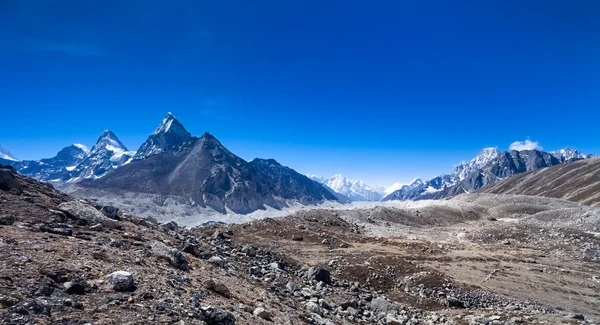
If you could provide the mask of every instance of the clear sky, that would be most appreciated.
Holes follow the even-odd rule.
[[[505,151],[512,142],[529,138],[549,150],[570,146],[588,153],[600,154],[598,128],[600,117],[600,1],[509,1],[436,1],[432,0],[350,1],[308,0],[238,1],[106,1],[55,1],[0,0],[0,102],[1,114],[0,143],[20,159],[36,159],[53,156],[60,148],[78,141],[91,147],[104,128],[113,130],[130,149],[136,150],[169,110],[196,136],[209,131],[241,158],[274,158],[300,172],[330,176],[336,173],[382,185],[450,172],[455,164],[472,158],[484,147],[495,146]]]

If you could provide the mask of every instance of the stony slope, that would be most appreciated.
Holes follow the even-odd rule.
[[[600,283],[595,282],[600,241],[583,231],[599,224],[591,209],[563,201],[528,197],[462,196],[450,201],[438,201],[429,208],[349,210],[304,210],[285,218],[267,219],[246,224],[184,229],[173,223],[158,225],[151,219],[140,219],[97,203],[75,200],[45,184],[14,174],[14,170],[0,167],[0,265],[0,324],[205,324],[209,325],[256,324],[520,324],[535,323],[558,324],[592,324],[598,316],[597,295]],[[491,220],[489,211],[512,217],[513,221]],[[568,217],[576,211],[589,214],[585,219]],[[551,225],[553,220],[570,220],[557,227]],[[394,234],[381,237],[382,229]]]
[[[532,195],[566,199],[571,201],[578,202],[597,207],[600,206],[600,158],[592,158],[538,170],[518,175],[480,189],[478,192],[485,193],[514,194]]]

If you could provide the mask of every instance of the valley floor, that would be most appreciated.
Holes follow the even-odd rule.
[[[600,319],[600,214],[598,210],[566,201],[533,197],[480,194],[465,195],[443,201],[305,208],[285,212],[287,216],[249,220],[244,223],[185,229],[174,223],[155,224],[152,220],[121,213],[115,214],[98,202],[79,201],[38,182],[16,175],[19,186],[0,194],[0,324],[405,324],[597,324]],[[121,274],[132,274],[133,284],[117,277]]]

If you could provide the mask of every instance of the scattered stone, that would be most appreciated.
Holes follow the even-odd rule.
[[[245,245],[241,250],[241,252],[250,257],[255,257],[257,253],[255,248],[250,245]]]
[[[307,273],[307,278],[310,280],[320,281],[326,284],[331,284],[331,280],[330,273],[329,271],[322,268],[314,267],[310,267]]]
[[[135,291],[136,287],[134,281],[133,275],[131,273],[124,271],[116,271],[106,276],[106,282],[113,290],[126,292],[131,291]]]
[[[90,230],[95,231],[102,231],[103,229],[103,225],[100,223],[93,225],[89,227]]]
[[[298,235],[292,235],[291,239],[294,241],[303,241],[303,237]]]
[[[57,224],[41,225],[39,229],[41,230],[39,231],[65,236],[72,236],[73,234],[73,230],[72,230],[70,225],[58,223]]]
[[[308,312],[316,314],[320,316],[324,315],[323,314],[323,309],[316,303],[312,301],[309,301],[305,306]]]
[[[208,261],[210,263],[217,267],[223,267],[225,266],[225,262],[221,257],[217,256],[213,256],[209,258]]]
[[[210,279],[205,282],[204,285],[207,289],[227,298],[230,298],[231,295],[229,290],[224,284],[219,281],[215,279]]]
[[[293,293],[299,290],[299,288],[295,283],[290,281],[286,285],[286,289]]]
[[[0,218],[0,225],[12,225],[15,221],[15,220],[14,216],[6,215],[1,215]]]
[[[55,288],[49,285],[44,285],[38,289],[35,294],[37,296],[46,296],[48,297],[52,295],[55,289]]]
[[[269,321],[271,320],[271,314],[263,308],[262,307],[258,307],[260,308],[256,308],[253,312],[253,315]]]
[[[204,318],[204,322],[208,325],[235,325],[235,316],[230,313],[216,308],[211,306],[207,306],[201,308]]]
[[[188,263],[183,254],[178,249],[171,248],[160,242],[156,241],[151,244],[151,248],[154,254],[166,259],[169,260],[171,266],[180,269],[184,271],[188,271],[189,267]]]
[[[99,211],[107,217],[111,219],[117,220],[121,220],[121,218],[119,216],[119,209],[115,207],[107,205],[104,205]]]
[[[84,295],[89,289],[88,285],[84,280],[80,279],[75,279],[77,280],[69,281],[64,283],[63,286],[66,292],[70,294],[80,295]]]

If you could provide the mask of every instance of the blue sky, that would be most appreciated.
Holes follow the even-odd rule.
[[[0,2],[0,105],[3,117],[0,143],[20,159],[36,159],[53,156],[59,149],[76,141],[91,146],[104,129],[112,129],[130,149],[137,149],[169,110],[196,136],[208,130],[233,152],[246,159],[271,157],[301,172],[329,176],[336,173],[382,185],[450,172],[455,163],[473,158],[483,147],[496,146],[505,151],[512,142],[529,138],[549,150],[568,146],[599,155],[598,130],[600,90],[600,1],[587,1],[225,1],[52,1],[6,0]]]

